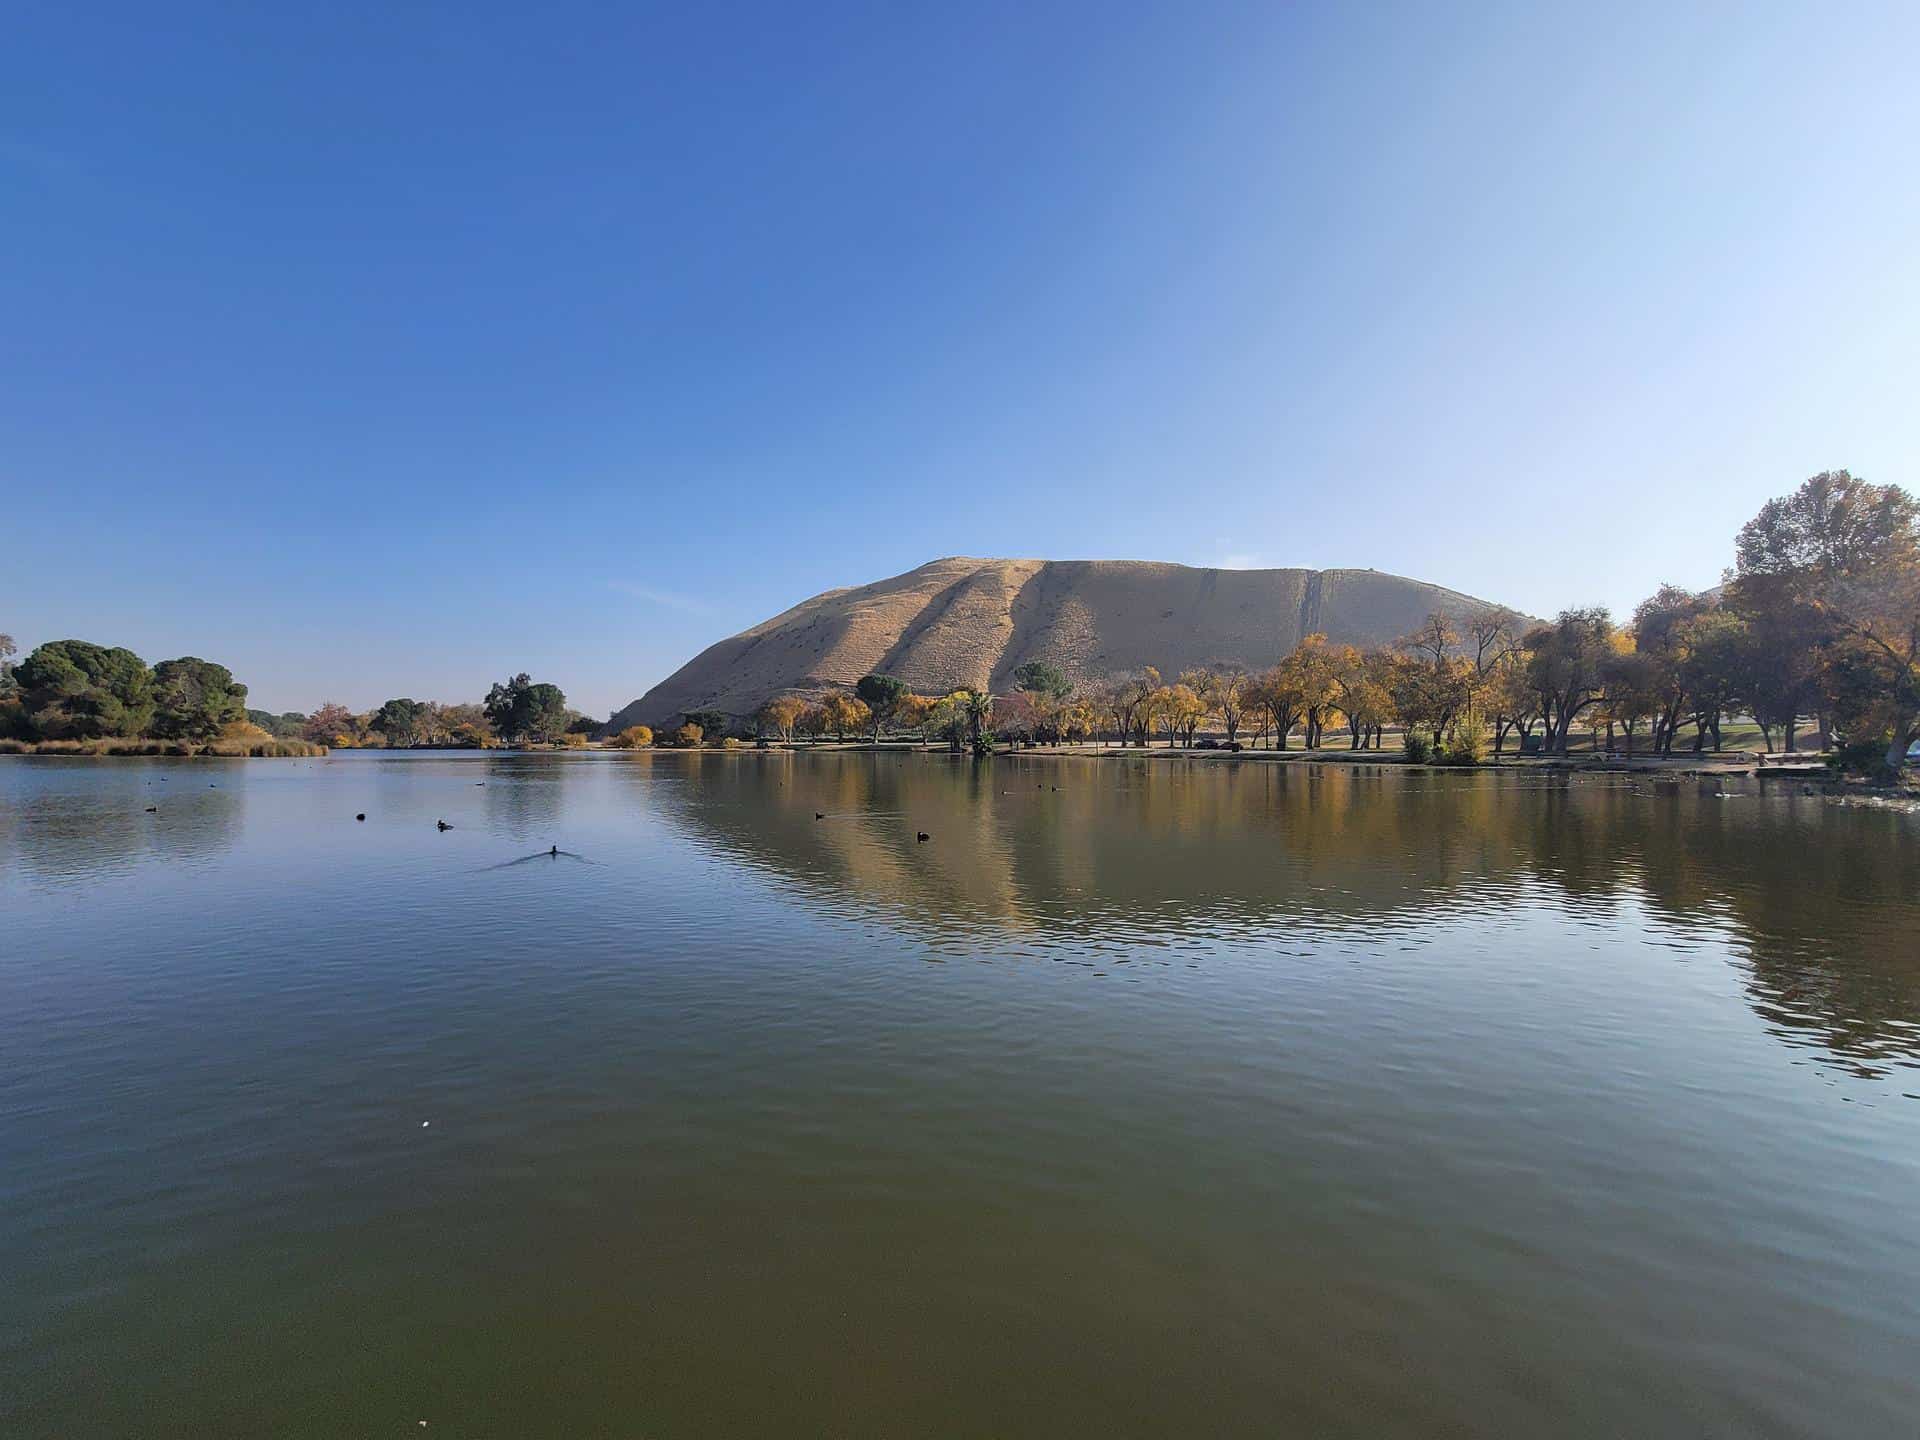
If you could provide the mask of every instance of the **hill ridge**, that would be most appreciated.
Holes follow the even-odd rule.
[[[1310,633],[1324,632],[1333,643],[1380,644],[1399,638],[1436,609],[1461,615],[1490,603],[1441,586],[1371,569],[1220,569],[1146,560],[1063,560],[945,556],[880,581],[823,591],[706,648],[611,718],[610,727],[675,722],[686,710],[713,709],[743,719],[776,693],[814,694],[851,685],[867,672],[893,673],[923,694],[964,686],[1007,689],[1016,666],[1034,659],[1050,661],[1081,683],[1150,663],[1170,674],[1191,666],[1230,662],[1264,670]]]

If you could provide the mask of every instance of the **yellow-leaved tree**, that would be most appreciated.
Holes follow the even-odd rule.
[[[796,696],[780,696],[767,701],[758,712],[756,717],[760,733],[791,743],[795,729],[808,707]]]
[[[924,747],[928,739],[929,722],[936,702],[930,697],[909,693],[900,699],[894,710],[893,721],[901,729],[919,733]]]
[[[833,732],[836,740],[844,740],[849,730],[857,732],[869,723],[871,712],[869,707],[857,697],[837,693],[826,696],[821,705],[825,728]]]

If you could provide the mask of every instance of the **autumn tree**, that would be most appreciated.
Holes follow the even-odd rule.
[[[903,697],[896,708],[894,718],[896,725],[905,730],[920,734],[923,747],[928,743],[930,731],[929,723],[936,702],[930,697],[910,693]]]
[[[1325,723],[1336,707],[1336,662],[1323,634],[1315,633],[1305,637],[1280,666],[1298,703],[1300,715],[1305,727],[1305,748],[1311,750],[1319,748]]]
[[[1194,733],[1206,714],[1206,707],[1190,685],[1183,683],[1158,688],[1148,702],[1154,720],[1166,737],[1170,749],[1178,742],[1191,746]]]
[[[1526,637],[1528,681],[1539,698],[1546,725],[1545,749],[1564,756],[1573,720],[1604,696],[1604,669],[1614,652],[1611,639],[1614,629],[1610,613],[1603,607],[1563,610],[1553,623],[1534,628]]]
[[[645,725],[635,725],[624,729],[611,738],[607,743],[613,748],[626,750],[646,748],[654,743],[654,733],[651,728]]]
[[[797,696],[777,696],[763,704],[756,715],[757,726],[763,735],[768,733],[788,743],[792,743],[796,726],[806,710],[805,704]]]
[[[1468,613],[1460,623],[1460,654],[1470,667],[1467,720],[1477,727],[1485,710],[1490,691],[1500,671],[1510,666],[1521,647],[1523,621],[1517,612],[1498,606],[1481,606]]]
[[[1849,741],[1884,740],[1882,770],[1897,771],[1913,738],[1920,713],[1920,506],[1899,486],[1869,484],[1842,470],[1816,474],[1791,495],[1771,501],[1739,532],[1735,572],[1729,586],[1738,608],[1803,607],[1825,628],[1823,669],[1832,673],[1827,693],[1848,703],[1844,718]]]
[[[968,735],[967,703],[971,698],[970,691],[956,690],[933,701],[929,708],[927,724],[932,733],[946,740],[950,749],[956,753],[960,750]]]
[[[1500,756],[1508,733],[1515,733],[1523,742],[1529,737],[1540,716],[1539,699],[1528,677],[1530,654],[1521,642],[1504,652],[1490,671],[1482,691],[1481,704],[1494,725],[1494,756]]]
[[[1433,748],[1439,750],[1459,717],[1472,715],[1476,674],[1473,664],[1457,653],[1462,634],[1449,614],[1435,610],[1417,629],[1397,642],[1402,661],[1395,667],[1389,689],[1395,714],[1410,734],[1422,728],[1431,731]]]
[[[1256,683],[1252,695],[1255,712],[1263,717],[1264,726],[1272,729],[1276,738],[1276,748],[1283,752],[1288,749],[1288,736],[1298,722],[1303,706],[1303,695],[1298,685],[1295,669],[1283,662],[1267,671]]]
[[[1219,665],[1199,672],[1199,683],[1194,687],[1210,713],[1219,716],[1229,746],[1237,742],[1239,731],[1249,712],[1254,681],[1245,669],[1230,665]]]
[[[1119,677],[1112,677],[1099,683],[1088,693],[1087,702],[1098,716],[1103,728],[1112,733],[1117,744],[1124,746],[1127,740],[1127,729],[1131,712],[1128,688]]]
[[[351,743],[356,727],[354,714],[347,706],[334,702],[326,702],[313,711],[303,728],[304,738],[315,743],[332,746]]]
[[[838,741],[844,741],[848,730],[857,732],[867,724],[871,717],[870,708],[857,697],[836,692],[825,697],[821,706],[826,729],[831,730]]]
[[[1366,749],[1370,737],[1376,738],[1391,708],[1392,698],[1381,665],[1353,646],[1347,644],[1335,652],[1335,704],[1347,718],[1350,734],[1350,749]]]
[[[1017,690],[995,699],[992,716],[995,733],[1016,743],[1034,744],[1048,728],[1050,718],[1043,691]]]
[[[1097,716],[1092,704],[1083,699],[1073,699],[1062,705],[1056,713],[1055,722],[1060,738],[1068,743],[1076,743],[1090,738],[1097,723]]]
[[[1124,746],[1130,741],[1143,747],[1153,722],[1149,709],[1153,695],[1161,688],[1161,674],[1155,667],[1148,666],[1112,677],[1097,690],[1097,703],[1110,722],[1120,745]]]
[[[1176,686],[1185,686],[1203,706],[1203,717],[1211,712],[1206,703],[1206,694],[1210,681],[1209,672],[1199,667],[1190,667],[1180,672],[1177,679],[1162,687],[1162,693]]]
[[[437,705],[435,719],[443,743],[469,748],[489,748],[497,743],[497,737],[482,705],[476,702]]]

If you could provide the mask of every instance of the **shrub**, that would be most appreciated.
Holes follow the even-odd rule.
[[[747,748],[746,742],[736,737],[728,736],[721,741],[721,748],[727,750],[742,750]]]
[[[326,748],[308,741],[268,736],[263,738],[233,737],[218,739],[196,749],[189,747],[184,753],[220,758],[295,758],[320,756],[327,753]],[[183,753],[171,750],[167,753]]]
[[[1431,747],[1424,737],[1409,731],[1404,738],[1403,745],[1406,758],[1410,763],[1421,764],[1427,763],[1432,757]]]
[[[1826,765],[1837,774],[1852,774],[1866,777],[1877,782],[1885,783],[1897,778],[1889,772],[1885,762],[1886,741],[1879,739],[1869,739],[1841,745],[1827,757]]]
[[[264,739],[228,738],[201,743],[184,739],[168,740],[103,737],[86,740],[48,740],[35,743],[0,739],[0,754],[85,755],[103,757],[147,756],[245,758],[301,758],[327,755],[327,747],[300,739],[267,735]]]
[[[31,741],[35,736],[29,717],[16,696],[0,696],[0,738],[25,742]]]
[[[1451,731],[1435,754],[1435,760],[1441,765],[1461,767],[1477,766],[1483,758],[1483,740],[1477,729],[1462,728]]]
[[[667,734],[666,743],[671,746],[679,748],[696,748],[702,743],[703,729],[698,724],[686,723]]]
[[[645,725],[635,725],[620,732],[608,742],[611,747],[619,749],[634,749],[650,747],[654,742],[654,734],[651,728]]]

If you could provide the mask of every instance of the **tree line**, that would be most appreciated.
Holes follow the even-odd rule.
[[[1258,673],[1230,662],[1190,668],[1169,681],[1151,665],[1076,687],[1057,666],[1038,660],[1019,667],[1007,695],[957,687],[937,695],[916,694],[894,676],[867,675],[849,692],[772,698],[752,718],[756,734],[781,740],[908,733],[959,748],[1103,738],[1125,745],[1266,742],[1284,751],[1295,734],[1311,749],[1343,729],[1350,749],[1379,749],[1388,726],[1397,726],[1412,757],[1473,764],[1487,745],[1565,755],[1577,723],[1614,748],[1671,755],[1686,730],[1693,750],[1720,749],[1729,716],[1750,715],[1767,749],[1797,750],[1803,723],[1850,768],[1885,775],[1898,769],[1920,725],[1920,508],[1900,487],[1868,484],[1843,470],[1816,474],[1791,495],[1770,502],[1738,533],[1735,563],[1715,590],[1697,593],[1665,584],[1620,623],[1603,607],[1572,608],[1541,624],[1498,606],[1431,615],[1413,632],[1384,647],[1332,646],[1324,635],[1309,635],[1277,665]],[[698,711],[675,734],[683,744],[724,732],[727,716]]]
[[[1763,508],[1736,536],[1736,559],[1720,587],[1699,593],[1664,585],[1621,623],[1601,607],[1568,609],[1542,625],[1495,606],[1434,615],[1391,645],[1361,648],[1309,634],[1278,664],[1258,673],[1230,662],[1194,667],[1168,680],[1150,666],[1076,685],[1056,664],[1035,660],[1019,667],[1007,694],[961,685],[919,695],[897,677],[871,673],[846,692],[769,698],[747,726],[761,740],[879,738],[890,731],[964,750],[1104,738],[1131,746],[1270,743],[1285,751],[1296,733],[1310,749],[1343,730],[1350,749],[1379,749],[1392,726],[1413,758],[1473,764],[1488,744],[1565,755],[1576,723],[1626,749],[1671,754],[1685,730],[1695,751],[1720,747],[1729,716],[1750,715],[1768,748],[1796,749],[1803,722],[1852,769],[1894,773],[1915,737],[1920,695],[1920,508],[1902,488],[1865,483],[1844,470],[1821,473]],[[0,634],[0,740],[51,743],[137,736],[184,744],[280,738],[328,746],[583,744],[601,727],[568,707],[562,690],[521,673],[493,686],[484,700],[456,705],[399,697],[363,714],[330,702],[308,715],[247,710],[247,690],[226,667],[188,655],[150,667],[132,651],[75,640],[48,642],[15,665],[13,640]],[[736,743],[733,718],[717,710],[691,710],[662,735],[635,725],[608,741],[618,748]]]
[[[299,736],[333,748],[487,748],[533,744],[583,747],[597,724],[568,706],[564,692],[554,684],[534,681],[524,671],[492,686],[483,701],[447,703],[399,696],[363,713],[334,702],[325,703],[311,713],[269,717]]]
[[[331,748],[441,746],[483,747],[534,743],[584,745],[596,724],[568,707],[562,690],[521,673],[493,686],[483,701],[456,705],[398,697],[364,713],[330,701],[309,714],[248,709],[248,688],[225,666],[190,655],[149,665],[131,650],[78,640],[47,641],[15,664],[16,642],[0,633],[0,739],[27,744],[153,741],[182,746],[241,746],[250,751],[276,740]]]

